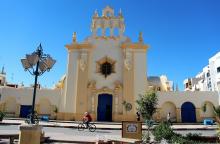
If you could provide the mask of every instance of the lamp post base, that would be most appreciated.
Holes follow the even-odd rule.
[[[29,124],[30,125],[22,125],[19,127],[20,131],[19,138],[19,144],[40,144],[41,137],[42,131],[42,126]]]

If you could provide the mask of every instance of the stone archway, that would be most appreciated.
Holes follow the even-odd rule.
[[[172,121],[176,121],[177,120],[176,116],[177,118],[176,111],[176,107],[174,103],[168,101],[164,103],[161,108],[161,113],[160,111],[161,115],[161,119],[164,120],[166,120],[167,114],[170,113],[170,117]]]
[[[215,116],[214,113],[213,106],[214,106],[211,102],[207,101],[205,101],[201,107],[202,112],[201,113],[201,117],[206,118],[213,118]],[[203,111],[204,107],[205,104],[205,112]]]
[[[188,123],[192,123],[196,122],[196,109],[193,103],[189,102],[186,102],[182,104],[181,109],[181,116],[183,124],[184,122]]]

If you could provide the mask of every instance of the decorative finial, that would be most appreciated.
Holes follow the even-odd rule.
[[[6,74],[4,70],[4,65],[2,68],[1,74]]]
[[[176,84],[176,91],[179,91],[178,84]]]
[[[94,13],[94,17],[98,17],[98,13],[97,8]]]
[[[119,17],[123,17],[121,7],[119,10]]]
[[[143,43],[143,33],[141,31],[139,34],[139,42],[142,43]]]
[[[75,44],[76,40],[76,32],[74,32],[73,35],[73,41]]]
[[[42,50],[42,46],[41,43],[40,43],[37,49],[40,50]]]

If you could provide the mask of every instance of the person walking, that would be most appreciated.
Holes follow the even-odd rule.
[[[171,116],[170,111],[167,115],[167,122],[171,125],[172,125],[171,118]]]
[[[138,112],[136,112],[136,115],[137,121],[140,121],[140,113]]]

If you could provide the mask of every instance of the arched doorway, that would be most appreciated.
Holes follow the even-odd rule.
[[[161,108],[161,120],[167,120],[167,116],[169,112],[170,114],[171,121],[175,122],[176,120],[176,107],[174,103],[168,101],[164,103]]]
[[[196,115],[195,106],[190,102],[186,102],[182,104],[181,109],[181,114],[182,122],[187,122],[191,123],[196,122]]]
[[[112,95],[110,94],[101,94],[99,95],[98,96],[98,100],[97,115],[97,120],[100,121],[112,121]]]
[[[206,118],[214,118],[215,116],[213,106],[214,106],[211,102],[207,101],[205,101],[201,107],[201,111],[202,109],[201,113],[201,117]],[[204,106],[205,104],[205,108],[206,108],[204,112],[203,108],[204,110]]]

